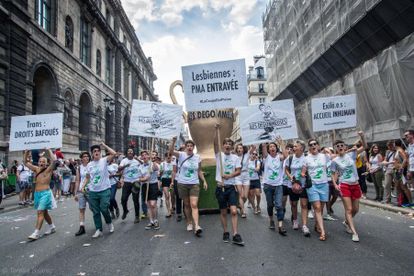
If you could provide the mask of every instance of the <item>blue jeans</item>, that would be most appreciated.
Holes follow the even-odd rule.
[[[266,198],[267,206],[267,210],[269,217],[273,217],[273,209],[275,206],[278,221],[283,221],[285,212],[282,204],[283,198],[283,185],[276,186],[272,186],[267,184],[264,184],[264,191]]]
[[[109,209],[110,211],[114,211],[114,209],[118,209],[118,205],[115,196],[116,198],[117,186],[116,184],[113,185],[111,185],[111,189],[110,202]]]
[[[148,214],[148,210],[147,205],[145,201],[146,194],[143,191],[143,189],[139,189],[141,190],[141,207],[143,214],[147,215]],[[145,185],[144,183],[143,185]]]

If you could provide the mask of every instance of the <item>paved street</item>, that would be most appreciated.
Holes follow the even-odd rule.
[[[58,232],[48,237],[44,237],[34,242],[27,242],[26,237],[32,232],[35,218],[34,210],[28,208],[6,213],[0,215],[1,248],[0,255],[2,265],[0,272],[4,275],[29,275],[33,274],[50,275],[247,275],[380,275],[410,275],[414,270],[412,259],[412,244],[414,244],[414,219],[386,211],[363,206],[357,220],[361,242],[353,243],[345,232],[340,222],[327,222],[328,238],[327,242],[320,242],[315,234],[309,239],[302,236],[300,232],[289,230],[287,237],[282,237],[267,228],[267,219],[265,215],[257,216],[250,213],[247,219],[240,219],[240,231],[246,243],[245,248],[221,242],[222,233],[218,215],[206,215],[201,217],[201,223],[205,230],[203,238],[197,238],[184,230],[185,222],[178,223],[173,219],[164,218],[164,208],[161,213],[161,231],[144,231],[144,222],[134,225],[131,213],[124,223],[120,220],[115,221],[115,233],[111,234],[105,229],[103,238],[92,240],[91,236],[94,231],[90,210],[87,214],[87,235],[75,238],[74,234],[78,229],[77,206],[73,200],[69,199],[61,203],[52,213]],[[341,201],[335,208],[337,216],[342,217]]]

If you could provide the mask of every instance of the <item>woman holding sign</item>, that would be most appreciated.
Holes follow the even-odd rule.
[[[194,141],[188,140],[185,143],[185,152],[174,151],[174,146],[176,142],[176,137],[174,137],[170,145],[169,152],[170,155],[174,155],[178,161],[176,177],[178,184],[178,192],[180,197],[184,203],[184,210],[187,222],[187,231],[194,231],[195,235],[199,237],[202,233],[202,229],[199,224],[198,203],[200,189],[199,185],[201,179],[203,183],[203,187],[206,191],[208,186],[201,169],[201,157],[193,152],[195,145]]]

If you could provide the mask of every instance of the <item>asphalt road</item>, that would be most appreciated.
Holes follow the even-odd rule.
[[[222,231],[218,215],[205,215],[201,217],[201,225],[205,230],[202,238],[197,238],[192,234],[185,231],[185,223],[164,218],[165,208],[161,209],[161,229],[157,231],[149,231],[144,229],[146,221],[134,225],[132,212],[125,221],[115,220],[115,233],[109,234],[108,229],[104,228],[104,237],[94,240],[90,237],[94,232],[91,212],[87,210],[87,234],[77,238],[73,235],[78,229],[78,216],[77,205],[71,198],[58,205],[58,209],[52,211],[52,216],[57,227],[57,232],[50,236],[45,236],[34,242],[28,242],[27,237],[33,231],[35,219],[34,209],[22,209],[0,215],[0,275],[7,275],[210,275],[395,275],[413,275],[414,271],[413,255],[414,235],[414,218],[368,207],[361,206],[361,211],[356,220],[359,231],[360,243],[353,243],[350,236],[346,234],[340,220],[326,223],[328,238],[326,242],[319,241],[315,231],[310,239],[303,237],[301,232],[291,230],[291,223],[287,221],[288,237],[282,237],[276,232],[269,230],[267,215],[256,216],[249,211],[247,219],[239,219],[239,230],[245,242],[245,247],[222,243]],[[338,202],[334,209],[338,218],[343,216],[342,203]],[[132,208],[131,198],[128,206]],[[289,210],[286,217],[290,217]]]

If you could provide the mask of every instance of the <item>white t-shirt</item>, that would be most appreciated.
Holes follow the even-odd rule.
[[[282,170],[283,178],[283,185],[291,188],[291,184],[289,179],[286,173],[285,174],[285,170],[284,169]],[[283,162],[283,168],[284,168],[287,166],[288,159],[285,159]]]
[[[123,170],[123,177],[125,182],[133,183],[134,182],[138,181],[139,175],[139,169],[140,164],[137,160],[133,158],[133,159],[124,158],[121,162],[120,165],[121,167],[125,167]]]
[[[264,158],[264,183],[273,186],[278,186],[283,184],[283,162],[281,159],[281,155],[278,154],[273,158],[269,153],[266,158],[265,160]]]
[[[408,167],[408,171],[413,172],[414,172],[414,142],[413,144],[409,144],[408,147],[407,151],[409,160],[408,159],[409,164]]]
[[[258,174],[256,170],[257,165],[258,166],[260,167],[260,161],[258,160],[249,160],[248,165],[248,171],[250,180],[258,180],[260,179]]]
[[[177,175],[176,179],[178,183],[183,184],[199,184],[199,182],[198,171],[201,160],[199,155],[197,154],[193,154],[191,158],[187,158],[190,157],[184,152],[180,152],[179,154],[177,168]]]
[[[241,164],[240,159],[237,155],[233,154],[228,154],[228,155],[221,152],[221,156],[223,165],[223,174],[226,175],[232,174],[237,168],[241,168]],[[216,154],[216,180],[217,182],[221,182],[225,185],[235,185],[235,178],[233,177],[229,179],[222,180],[221,174],[220,159],[219,154]]]
[[[88,173],[90,177],[90,181],[87,187],[90,191],[95,192],[99,192],[110,188],[111,186],[109,179],[109,174],[108,170],[107,157],[103,157],[98,161],[92,161],[88,163],[87,168],[87,173]]]
[[[108,164],[108,169],[109,175],[111,175],[116,174],[116,173],[118,170],[118,164],[114,163],[113,163],[109,165]],[[116,184],[117,183],[117,179],[114,177],[110,177],[110,180],[111,186]]]
[[[386,165],[385,168],[386,173],[390,174],[393,173],[394,169],[394,160],[396,153],[396,151],[387,151],[386,154],[385,161],[390,162],[390,164]]]
[[[84,185],[84,181],[86,177],[87,173],[87,164],[85,167],[82,163],[79,167],[79,172],[80,180],[79,187],[79,191],[81,191]]]
[[[305,179],[302,179],[301,173],[305,159],[305,156],[303,155],[299,157],[299,158],[294,155],[291,162],[290,167],[290,173],[292,177],[295,177],[295,179],[301,182],[301,183],[303,187],[305,183]],[[287,159],[287,160],[284,167],[289,168],[289,160],[291,159]],[[292,185],[292,184],[289,180],[289,185],[288,185],[291,189]]]
[[[356,158],[357,156],[356,151],[353,151],[348,153],[343,156],[338,156],[332,160],[331,168],[332,172],[337,172],[339,175],[339,180],[337,184],[343,183],[347,184],[351,184],[354,185],[359,184],[358,181],[359,178],[356,166]]]
[[[153,183],[157,183],[158,181],[158,177],[159,167],[156,168],[158,169],[152,170],[151,175],[149,169],[149,163],[144,163],[139,166],[139,174],[138,178],[143,178],[148,176],[149,174],[150,176],[148,182],[152,184]]]
[[[371,172],[375,172],[379,170],[380,168],[379,158],[379,154],[378,154],[374,156],[370,156],[369,162],[371,165]]]
[[[19,180],[22,182],[28,182],[30,177],[32,176],[32,172],[28,167],[23,165],[24,164],[20,164],[17,169],[17,170],[19,173]]]
[[[326,184],[328,183],[327,172],[327,165],[329,161],[329,156],[324,154],[319,153],[315,155],[309,154],[309,155],[305,157],[304,166],[306,168],[311,179],[313,184]]]
[[[160,171],[162,171],[161,179],[167,178],[165,179],[171,179],[172,175],[173,167],[174,164],[173,161],[169,162],[169,163],[165,161],[161,163]]]

